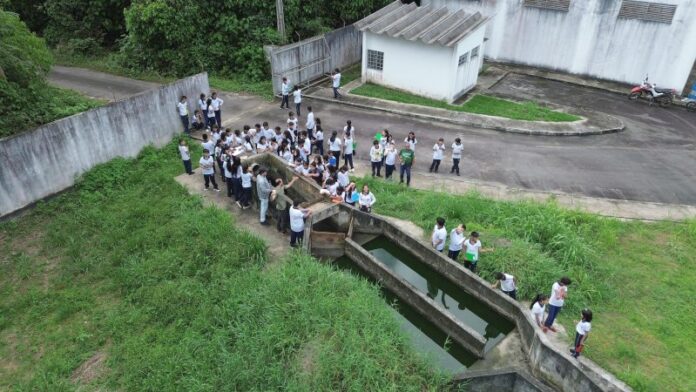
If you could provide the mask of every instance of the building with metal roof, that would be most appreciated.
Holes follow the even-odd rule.
[[[451,102],[475,86],[479,70],[482,64],[485,26],[488,18],[477,12],[468,12],[462,9],[452,10],[445,6],[405,4],[397,0],[354,24],[363,33],[362,82],[370,82],[411,92],[415,94]]]

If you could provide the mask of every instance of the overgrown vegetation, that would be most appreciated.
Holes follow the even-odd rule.
[[[532,102],[519,103],[484,95],[476,95],[462,105],[455,105],[442,101],[419,96],[399,90],[385,87],[371,83],[367,83],[351,91],[353,94],[399,102],[462,112],[474,113],[520,120],[535,121],[566,122],[579,120],[580,117],[570,114],[551,110]]]
[[[465,223],[468,231],[480,231],[484,247],[494,247],[494,252],[482,254],[479,266],[481,276],[493,282],[493,272],[504,271],[517,276],[519,297],[528,301],[538,292],[549,294],[552,283],[565,274],[573,280],[566,305],[561,314],[561,321],[571,336],[581,308],[590,307],[595,313],[592,332],[587,344],[586,355],[611,371],[638,391],[691,391],[696,389],[696,379],[691,377],[696,350],[696,315],[693,311],[696,290],[692,283],[696,277],[694,267],[696,248],[696,221],[681,223],[664,222],[658,223],[624,222],[560,208],[555,203],[515,202],[493,201],[472,193],[463,196],[410,189],[391,183],[365,178],[379,201],[375,206],[376,212],[413,221],[430,234],[437,216],[444,216],[450,229],[459,223]]]
[[[264,243],[235,226],[228,212],[203,206],[200,198],[191,196],[172,178],[182,171],[174,143],[159,151],[148,147],[136,160],[117,159],[92,170],[69,192],[40,205],[27,216],[0,225],[0,358],[0,389],[71,391],[81,382],[91,384],[91,389],[164,391],[277,390],[436,390],[446,381],[413,352],[375,287],[297,253],[267,269]],[[72,373],[97,353],[107,357],[101,368],[90,369],[89,377]],[[194,160],[201,148],[194,144]]]
[[[45,81],[45,76],[49,69],[52,61],[51,55],[43,41],[28,31],[26,25],[14,14],[0,10],[0,107],[2,111],[0,115],[0,137],[8,136],[27,129],[101,105],[100,101],[90,99],[72,91],[49,86]]]

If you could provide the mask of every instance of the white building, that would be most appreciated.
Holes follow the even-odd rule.
[[[470,13],[461,9],[452,10],[445,6],[436,7],[432,5],[403,4],[397,0],[354,24],[363,33],[362,82],[369,82],[408,91],[421,96],[452,102],[476,85],[478,74],[482,64],[485,27],[488,19],[477,12]]]
[[[637,84],[648,74],[652,81],[665,88],[674,88],[679,91],[696,82],[696,0],[654,0],[650,1],[618,0],[425,0],[421,3],[436,7],[446,6],[453,11],[463,9],[469,12],[479,12],[492,19],[487,25],[485,54],[487,59],[539,67],[615,81]]]

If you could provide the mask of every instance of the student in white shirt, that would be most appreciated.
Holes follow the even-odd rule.
[[[179,146],[178,146],[180,154],[186,173],[190,175],[193,175],[191,160],[189,150],[187,143],[185,139],[180,139]]]
[[[207,127],[212,128],[213,125],[216,124],[216,120],[214,106],[213,108],[212,102],[213,102],[211,98],[208,98],[206,102],[206,109],[207,123]]]
[[[354,146],[353,140],[351,133],[347,132],[344,137],[343,145],[344,149],[343,153],[344,157],[344,165],[349,166],[350,168],[350,172],[354,172],[353,158]]]
[[[209,138],[208,134],[204,133],[203,132],[201,145],[203,149],[207,149],[211,154],[211,156],[214,152],[215,146],[215,142],[214,142],[210,139]]]
[[[341,141],[338,137],[336,131],[333,131],[329,140],[328,147],[329,147],[329,151],[336,159],[336,160],[337,165],[340,159],[342,145]]]
[[[381,177],[381,169],[383,157],[383,150],[378,140],[373,140],[373,145],[370,150],[370,159],[371,163],[372,177]]]
[[[453,165],[450,173],[456,173],[457,177],[460,175],[459,166],[463,149],[464,148],[460,138],[456,138],[454,142],[451,147],[452,149],[452,153]]]
[[[417,142],[417,140],[414,132],[409,132],[407,137],[405,138],[404,142],[409,144],[411,150],[415,153]]]
[[[199,99],[197,103],[198,107],[198,109],[202,114],[206,114],[207,112],[206,95],[203,93],[201,93],[199,97]]]
[[[247,153],[251,154],[255,154],[255,147],[251,140],[251,136],[245,136],[243,144],[244,150]]]
[[[307,112],[306,124],[305,124],[308,135],[310,139],[314,139],[314,137],[313,133],[316,126],[314,115],[313,111],[311,106],[307,106]]]
[[[360,193],[358,202],[359,204],[359,209],[364,212],[370,213],[372,207],[376,201],[376,198],[372,192],[370,192],[368,185],[363,185],[362,193]]]
[[[284,107],[289,110],[289,92],[290,88],[289,81],[286,77],[283,77],[282,80],[281,87],[281,91],[282,99],[280,107],[282,110]]]
[[[538,327],[543,328],[544,317],[545,311],[545,306],[547,302],[548,298],[545,294],[538,294],[532,302],[530,308],[532,315],[532,317]]]
[[[264,153],[268,151],[269,150],[266,138],[265,136],[262,136],[259,140],[256,147],[257,153]]]
[[[204,190],[208,191],[210,182],[213,184],[214,190],[219,192],[219,189],[215,179],[214,172],[214,166],[215,160],[210,154],[209,150],[205,149],[203,151],[203,155],[200,159],[199,162],[204,178],[204,182],[205,186]]]
[[[433,247],[436,251],[441,252],[444,250],[445,243],[447,238],[447,231],[445,227],[445,219],[439,216],[436,220],[436,224],[434,227],[431,238],[431,242]]]
[[[288,114],[288,118],[287,122],[288,126],[288,130],[291,130],[292,134],[296,136],[298,120],[294,113],[293,112],[289,112]]]
[[[588,337],[591,329],[591,324],[593,317],[591,309],[583,309],[581,313],[581,319],[576,325],[576,334],[575,338],[574,349],[570,349],[571,356],[578,358],[583,350],[584,344]]]
[[[315,146],[319,155],[322,156],[324,155],[324,134],[319,119],[317,119],[316,125],[316,129],[314,133],[315,140],[314,143]]]
[[[236,203],[240,208],[245,209],[251,207],[252,193],[252,188],[253,168],[249,167],[241,173],[241,177],[242,195],[241,200]]]
[[[473,231],[470,236],[464,243],[465,255],[465,267],[475,273],[479,256],[479,252],[482,251],[482,246],[480,241],[478,232]]]
[[[567,296],[567,287],[573,282],[567,277],[562,277],[561,279],[553,284],[550,296],[549,297],[549,310],[548,315],[544,324],[544,332],[550,329],[553,333],[558,331],[552,326],[557,316],[560,312],[564,304],[565,299]]]
[[[445,145],[444,144],[444,139],[440,138],[433,147],[433,158],[432,163],[430,167],[429,172],[433,172],[437,173],[442,159],[444,158]]]
[[[392,175],[395,169],[396,162],[398,154],[395,146],[395,142],[391,141],[386,149],[384,153],[385,157],[384,161],[385,163],[385,179],[390,180],[392,179]]]
[[[335,99],[339,99],[343,96],[339,93],[339,89],[341,80],[341,74],[339,68],[336,68],[332,74],[332,86]]]
[[[223,105],[224,101],[220,98],[218,97],[216,92],[214,90],[211,95],[212,97],[212,104],[217,125],[220,127],[222,126],[221,117],[221,106]]]
[[[464,232],[466,228],[464,224],[460,224],[450,232],[450,241],[448,251],[448,257],[456,262],[462,249],[465,238]]]
[[[496,281],[492,285],[493,288],[500,286],[502,291],[511,298],[516,300],[516,280],[513,275],[502,272],[497,272],[495,275]]]
[[[293,97],[297,116],[300,117],[301,115],[301,106],[302,98],[301,91],[300,87],[296,85],[293,92]]]
[[[184,128],[184,133],[188,135],[190,133],[189,126],[189,117],[187,101],[187,97],[184,95],[182,95],[179,102],[177,104],[177,111],[180,117],[180,119]]]
[[[348,172],[348,168],[344,165],[339,170],[337,174],[337,180],[339,184],[345,188],[350,184],[350,180]]]
[[[305,220],[311,216],[311,211],[307,209],[301,208],[301,203],[299,200],[295,200],[289,210],[289,216],[291,232],[290,245],[291,247],[295,247],[303,242],[303,237],[305,226]]]

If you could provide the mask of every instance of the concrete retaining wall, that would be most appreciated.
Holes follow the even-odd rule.
[[[295,43],[283,46],[265,46],[264,50],[270,63],[274,93],[279,94],[282,77],[286,76],[290,81],[291,85],[300,84],[305,84],[327,73],[336,68],[342,68],[360,61],[362,53],[362,33],[350,25],[319,36],[314,37]]]
[[[454,382],[455,385],[463,385],[466,391],[471,392],[487,392],[491,391],[502,392],[551,392],[552,390],[530,377],[521,370],[512,368],[513,369],[497,369],[490,371],[469,371],[460,377],[456,378]]]
[[[174,135],[182,131],[182,126],[175,106],[182,94],[189,97],[189,112],[193,112],[195,99],[200,93],[209,91],[208,77],[206,73],[201,73],[149,91],[44,125],[36,129],[0,140],[0,216],[11,213],[73,185],[77,177],[97,165],[118,157],[134,157],[146,146],[150,144],[160,147],[169,142]]]
[[[439,327],[460,345],[479,357],[483,357],[484,349],[486,341],[481,335],[462,323],[439,305],[406,281],[392,273],[389,269],[353,240],[345,238],[345,254],[363,270],[384,284],[387,289],[391,291],[402,301],[417,311],[424,317]]]

